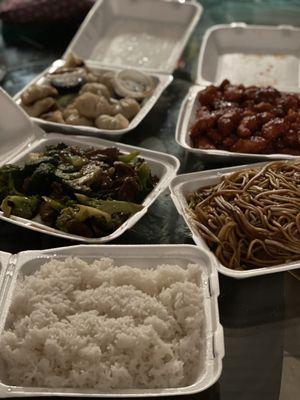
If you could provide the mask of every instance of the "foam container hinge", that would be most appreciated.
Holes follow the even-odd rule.
[[[82,133],[90,135],[102,135],[116,139],[137,127],[155,104],[164,90],[173,81],[172,73],[176,67],[179,58],[187,42],[203,11],[202,6],[195,1],[183,2],[175,0],[117,0],[98,0],[87,16],[65,52],[62,59],[55,62],[32,81],[14,97],[17,103],[20,104],[22,94],[30,85],[43,82],[45,73],[53,71],[63,65],[68,53],[72,52],[85,61],[88,67],[95,71],[108,70],[119,71],[123,69],[132,68],[151,75],[156,83],[156,87],[153,93],[141,108],[140,112],[134,117],[127,128],[119,130],[108,130],[91,127],[77,126],[48,122],[38,118],[32,119],[45,129],[68,133]]]
[[[55,388],[42,388],[7,386],[3,381],[4,372],[0,365],[0,398],[17,397],[53,396],[120,397],[152,397],[178,395],[185,395],[203,391],[217,381],[221,374],[222,368],[222,359],[224,355],[224,344],[223,329],[219,321],[218,301],[219,289],[218,275],[213,260],[207,252],[194,246],[188,245],[105,245],[101,246],[89,245],[80,245],[40,251],[25,251],[13,256],[13,260],[10,264],[12,268],[8,270],[4,266],[4,272],[0,288],[0,294],[3,298],[3,288],[7,287],[0,316],[0,335],[4,328],[7,315],[14,293],[18,277],[32,274],[36,271],[46,262],[53,259],[58,259],[62,260],[69,256],[78,257],[86,261],[91,262],[102,257],[111,257],[118,266],[125,264],[143,269],[154,268],[161,264],[174,263],[183,267],[190,263],[198,263],[202,273],[202,283],[204,291],[205,332],[203,336],[205,343],[205,349],[201,367],[199,364],[199,373],[195,381],[189,386],[177,388],[151,389],[137,389],[115,390],[100,393],[96,390],[82,390]]]
[[[222,176],[249,168],[249,167],[262,166],[266,165],[266,163],[255,163],[255,164],[232,167],[205,171],[179,175],[173,179],[170,185],[171,197],[176,207],[179,214],[183,217],[191,232],[194,241],[199,248],[208,252],[209,252],[215,263],[219,272],[223,274],[231,277],[240,279],[296,269],[300,269],[300,261],[293,262],[270,267],[251,269],[243,271],[233,270],[222,265],[214,254],[209,248],[199,232],[195,222],[188,210],[188,205],[186,199],[186,195],[195,191],[201,188],[217,184],[220,180]]]
[[[204,159],[216,159],[227,161],[251,162],[284,159],[293,159],[297,156],[282,154],[251,154],[232,152],[224,150],[210,150],[193,148],[189,135],[189,127],[195,117],[197,97],[200,90],[211,84],[220,84],[224,79],[228,79],[234,84],[265,86],[271,85],[284,92],[300,92],[299,70],[300,66],[299,44],[300,38],[300,28],[286,25],[272,26],[248,25],[244,23],[233,23],[228,25],[216,25],[207,30],[204,36],[199,56],[196,85],[192,86],[182,103],[178,118],[176,130],[176,140],[180,146]]]
[[[89,243],[104,243],[113,240],[131,228],[147,211],[150,206],[167,187],[172,178],[175,176],[179,166],[179,160],[174,156],[163,153],[109,141],[104,139],[80,136],[67,135],[52,133],[46,133],[29,119],[25,112],[21,110],[5,92],[0,87],[0,109],[5,111],[6,118],[0,118],[0,137],[1,141],[5,145],[0,147],[0,166],[9,163],[22,164],[30,152],[43,150],[48,145],[52,145],[61,142],[71,145],[78,145],[83,147],[92,146],[96,148],[115,147],[128,154],[134,151],[139,151],[141,157],[147,161],[153,173],[159,177],[159,182],[144,200],[143,205],[143,209],[132,216],[123,223],[119,228],[109,235],[98,238],[88,238],[66,233],[47,226],[39,221],[29,220],[14,216],[7,218],[0,211],[0,219],[4,220],[13,224],[36,231],[68,239]]]

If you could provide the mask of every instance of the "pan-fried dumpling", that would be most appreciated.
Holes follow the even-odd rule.
[[[74,108],[75,107],[71,104],[63,110],[62,115],[63,113],[63,118],[66,119],[71,115],[75,113],[79,114],[78,113],[78,110]]]
[[[126,98],[119,100],[111,99],[112,107],[111,115],[113,115],[122,114],[126,119],[130,120],[140,111],[140,107],[139,103],[135,100],[130,98]]]
[[[139,103],[135,100],[131,98],[124,98],[119,101],[119,106],[120,104],[121,109],[120,113],[129,120],[130,120],[140,111],[140,107]]]
[[[108,72],[100,73],[98,77],[98,82],[99,82],[103,84],[107,87],[108,87],[111,92],[114,93],[114,77],[115,73],[111,71],[106,71]]]
[[[89,126],[93,126],[93,122],[87,118],[81,115],[80,114],[77,109],[73,108],[69,108],[64,111],[63,115],[65,119],[65,122],[70,125],[78,125]]]
[[[56,110],[42,115],[41,118],[47,121],[53,122],[56,123],[60,123],[64,124],[65,122],[61,111],[60,110]]]
[[[55,100],[51,97],[47,97],[45,98],[37,101],[33,104],[31,105],[27,105],[21,104],[21,105],[26,112],[32,117],[38,117],[43,114],[50,110],[56,106],[56,104]]]
[[[98,76],[92,72],[88,71],[86,75],[86,82],[88,83],[92,83],[96,82],[94,83],[98,82]]]
[[[76,55],[71,52],[69,53],[68,53],[66,57],[66,61],[64,65],[64,67],[68,67],[72,68],[77,67],[84,66],[84,61],[76,56]]]
[[[95,120],[95,122],[96,126],[101,129],[114,130],[124,129],[128,127],[129,126],[129,122],[123,115],[119,114],[115,115],[117,116],[101,115]]]
[[[47,97],[55,97],[58,95],[58,91],[53,87],[49,85],[38,85],[34,84],[30,86],[24,92],[21,96],[22,103],[27,106],[39,100],[43,99]]]
[[[73,103],[74,107],[78,110],[80,114],[88,118],[96,118],[100,115],[105,114],[111,114],[111,107],[106,98],[103,96],[100,97],[92,93],[86,92],[79,96]]]
[[[108,99],[110,98],[111,94],[111,93],[107,87],[103,84],[99,83],[88,83],[84,85],[83,86],[79,93],[82,94],[88,92],[88,93],[92,93],[99,96],[103,96]]]

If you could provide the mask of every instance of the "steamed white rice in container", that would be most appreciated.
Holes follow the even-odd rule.
[[[188,264],[185,268],[175,265],[161,265],[151,269],[114,265],[113,259],[103,258],[90,264],[78,258],[69,257],[64,260],[52,259],[31,275],[21,277],[14,292],[5,327],[0,338],[0,359],[5,367],[6,375],[3,381],[6,385],[32,387],[97,389],[104,390],[114,389],[183,387],[192,384],[203,367],[205,356],[205,321],[203,288],[199,264]]]

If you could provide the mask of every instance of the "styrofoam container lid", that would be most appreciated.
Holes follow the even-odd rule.
[[[265,162],[263,163],[258,163],[233,167],[205,171],[179,175],[173,179],[170,185],[171,197],[176,207],[179,214],[183,217],[191,232],[194,241],[199,248],[209,252],[214,259],[217,266],[218,271],[223,274],[238,279],[246,278],[296,269],[300,269],[300,260],[294,262],[283,264],[276,266],[253,269],[245,270],[234,270],[224,266],[220,262],[212,251],[211,251],[199,232],[197,225],[193,218],[188,211],[188,205],[186,199],[186,195],[195,191],[201,188],[217,184],[220,180],[222,176],[239,171],[257,166],[259,167],[268,164]]]
[[[1,111],[0,126],[0,140],[1,144],[0,149],[0,163],[4,163],[12,154],[22,150],[24,148],[34,139],[36,133],[39,129],[29,118],[25,112],[19,107],[15,103],[12,98],[7,95],[0,86],[0,107]]]
[[[93,65],[138,69],[160,73],[171,73],[176,67],[177,62],[186,43],[201,15],[203,8],[196,1],[160,0],[98,0],[85,19],[79,30],[66,50],[64,57],[70,52],[85,60],[89,66]]]
[[[4,109],[6,113],[6,118],[0,120],[1,138],[4,143],[9,142],[6,146],[0,146],[0,166],[9,163],[15,163],[22,164],[30,152],[35,151],[41,151],[48,145],[52,145],[61,142],[71,145],[75,145],[85,147],[90,146],[94,146],[95,148],[116,147],[122,152],[126,154],[136,151],[140,152],[140,155],[149,165],[153,173],[159,177],[159,181],[152,191],[147,196],[142,203],[143,208],[129,218],[117,229],[112,233],[106,236],[97,238],[88,238],[81,236],[65,233],[57,229],[52,228],[38,221],[24,219],[17,216],[5,217],[0,210],[0,219],[36,231],[49,234],[55,236],[78,241],[90,243],[104,243],[112,240],[121,235],[135,224],[147,211],[150,206],[163,191],[167,188],[170,181],[176,174],[180,164],[178,159],[171,155],[159,152],[106,140],[88,137],[58,134],[51,133],[47,134],[33,123],[20,107],[0,88],[0,110]]]
[[[300,28],[286,25],[272,26],[250,25],[243,23],[234,23],[227,25],[216,25],[207,30],[203,40],[200,52],[197,77],[197,83],[204,85],[221,83],[223,79],[228,79],[234,84],[265,86],[273,86],[278,89],[287,91],[300,86],[299,64],[300,58],[299,50],[300,34]]]
[[[198,264],[201,272],[201,280],[204,296],[203,306],[204,318],[203,340],[204,346],[204,351],[201,357],[198,375],[193,383],[189,386],[175,388],[153,389],[137,389],[115,390],[100,392],[96,389],[86,390],[82,389],[42,388],[33,387],[7,386],[2,380],[1,369],[0,365],[0,398],[15,397],[54,396],[117,397],[152,397],[176,395],[186,395],[203,391],[217,381],[221,374],[222,366],[222,359],[224,355],[224,344],[223,329],[219,321],[218,301],[219,289],[218,275],[213,261],[208,253],[192,245],[133,245],[85,246],[81,245],[38,251],[27,251],[11,256],[4,267],[4,278],[0,283],[0,301],[3,305],[0,314],[0,333],[3,329],[11,301],[13,297],[18,277],[31,275],[52,258],[61,260],[69,256],[78,257],[88,262],[92,262],[102,257],[109,257],[113,259],[116,265],[129,265],[142,269],[154,268],[162,264],[175,264],[185,268],[189,263]]]

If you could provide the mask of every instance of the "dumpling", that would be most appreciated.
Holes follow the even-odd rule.
[[[123,115],[119,114],[115,115],[117,116],[102,115],[98,117],[95,121],[95,125],[99,128],[101,129],[114,130],[124,129],[128,127],[129,126],[129,122]]]
[[[64,124],[65,122],[61,111],[57,110],[42,115],[41,118],[47,121],[58,123],[60,123]]]
[[[106,98],[103,96],[100,97],[92,93],[87,92],[77,97],[73,104],[75,108],[79,111],[79,113],[88,118],[96,118],[100,115],[105,114],[110,114],[111,110],[111,107]]]
[[[135,100],[131,98],[124,98],[119,101],[120,109],[120,113],[129,120],[130,120],[140,111],[140,107],[139,103]]]
[[[98,78],[97,75],[89,71],[88,71],[86,75],[86,82],[88,83],[92,83],[96,82],[94,83],[98,82]]]
[[[78,114],[78,110],[74,108],[75,107],[71,104],[63,110],[62,113],[64,119],[68,118],[69,116],[75,113],[76,113]]]
[[[43,99],[47,97],[55,97],[58,95],[58,91],[53,87],[49,85],[38,85],[34,84],[30,86],[24,92],[21,96],[22,103],[27,106],[39,100]]]
[[[36,101],[34,104],[30,105],[25,105],[21,103],[21,105],[26,112],[32,117],[39,117],[40,115],[45,113],[50,110],[56,106],[56,104],[55,100],[51,97],[46,97],[46,98]]]
[[[114,80],[115,72],[109,71],[105,72],[98,75],[98,82],[102,83],[103,84],[107,87],[108,87],[111,92],[114,93]]]
[[[107,87],[103,84],[99,83],[88,83],[84,85],[83,86],[79,93],[82,94],[88,92],[88,93],[92,93],[99,96],[103,96],[108,99],[110,98],[111,94],[111,93]]]
[[[66,63],[65,61],[64,67],[68,67],[72,68],[82,66],[84,66],[84,61],[76,56],[76,55],[70,52],[70,53],[67,54],[66,59]]]
[[[67,108],[63,113],[63,115],[65,119],[65,123],[71,125],[75,125],[92,126],[94,125],[92,121],[85,117],[79,114],[78,110],[73,108]]]

